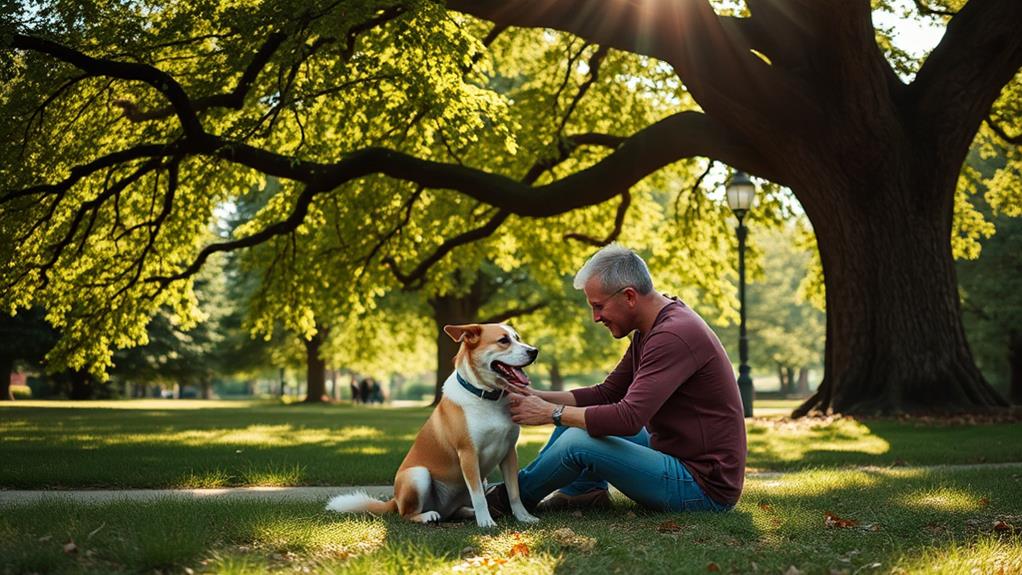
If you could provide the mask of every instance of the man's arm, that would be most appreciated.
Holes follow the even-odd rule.
[[[540,398],[547,402],[557,405],[573,406],[577,405],[574,395],[568,391],[549,391],[531,390],[531,394]]]

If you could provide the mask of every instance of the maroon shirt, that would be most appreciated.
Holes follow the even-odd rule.
[[[577,405],[586,408],[584,421],[591,436],[634,435],[645,425],[651,436],[650,444],[653,449],[677,457],[686,467],[706,494],[720,504],[736,504],[743,488],[747,448],[743,409],[732,366],[723,347],[714,333],[692,309],[676,299],[661,310],[648,334],[636,332],[626,354],[601,385],[571,390]]]

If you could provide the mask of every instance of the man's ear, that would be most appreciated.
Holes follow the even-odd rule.
[[[448,334],[454,341],[459,342],[466,341],[472,344],[479,339],[483,328],[477,324],[467,324],[465,325],[448,325],[444,326],[444,332]]]

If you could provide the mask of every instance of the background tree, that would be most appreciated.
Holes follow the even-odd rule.
[[[303,3],[253,7],[175,6],[140,17],[121,5],[45,6],[3,20],[12,80],[2,102],[4,131],[22,133],[23,146],[1,152],[9,189],[0,198],[4,236],[14,247],[5,275],[4,306],[12,311],[44,301],[64,336],[52,356],[71,365],[104,369],[110,350],[140,340],[145,320],[166,303],[184,318],[192,314],[189,280],[211,254],[256,245],[318,226],[328,201],[335,200],[374,246],[372,205],[399,223],[417,189],[434,204],[460,204],[460,218],[435,219],[428,235],[409,234],[400,240],[464,237],[462,222],[485,221],[515,231],[512,213],[528,231],[512,235],[526,254],[538,216],[553,229],[573,221],[588,225],[610,199],[636,202],[636,184],[653,180],[696,156],[713,158],[792,188],[815,228],[828,290],[826,380],[805,408],[860,412],[982,407],[1003,404],[976,369],[962,334],[949,241],[959,167],[983,120],[1022,62],[1022,41],[1016,33],[1022,6],[1009,0],[971,0],[954,17],[942,41],[907,84],[883,55],[867,2],[756,0],[747,16],[701,2],[560,2],[451,2],[450,7],[496,22],[492,29],[431,4],[334,6]],[[489,53],[483,39],[510,26],[557,28],[590,43],[589,62],[600,52],[639,71],[614,78],[633,89],[594,134],[557,130],[565,138],[516,131],[513,101],[489,84],[496,75],[465,76],[475,56]],[[197,231],[217,206],[261,175],[274,175],[291,183],[249,235],[205,246]],[[434,270],[439,294],[454,262],[415,258],[423,250],[370,251],[363,261],[389,256],[403,270]],[[408,126],[405,102],[419,96],[430,102],[408,145],[394,145],[396,133]],[[380,179],[373,173],[411,182],[387,205],[363,192]],[[556,169],[533,182],[520,175],[536,161],[520,148],[555,160]],[[542,50],[545,32],[532,30],[505,37]],[[674,106],[651,106],[649,115],[634,114],[629,105],[647,96]],[[503,142],[510,163],[497,165],[486,139]],[[72,126],[85,126],[70,143],[60,137]],[[117,334],[107,343],[88,336],[97,333]],[[369,110],[376,132],[362,131]],[[439,142],[451,155],[433,156]]]

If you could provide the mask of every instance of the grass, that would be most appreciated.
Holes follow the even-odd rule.
[[[348,516],[325,513],[319,504],[161,501],[133,504],[79,505],[57,500],[4,510],[0,518],[0,554],[3,572],[92,573],[164,572],[227,573],[309,572],[318,573],[586,573],[785,573],[793,566],[801,573],[1022,573],[1022,540],[1017,532],[994,530],[995,521],[1016,526],[1022,524],[1022,476],[992,469],[924,470],[894,469],[850,470],[819,469],[796,472],[778,477],[751,479],[739,507],[729,514],[672,514],[645,512],[624,499],[616,501],[614,510],[577,516],[565,513],[545,515],[541,524],[526,527],[503,518],[495,531],[483,531],[471,524],[411,525],[393,517]],[[826,528],[824,513],[859,522],[847,528]]]
[[[282,405],[264,402],[162,400],[94,402],[18,401],[0,408],[0,488],[56,488],[207,487],[273,485],[348,485],[389,483],[428,412],[428,408],[383,409],[337,405],[326,406]],[[787,421],[776,416],[789,411],[795,402],[757,402],[757,412],[769,416],[748,421],[749,469],[756,471],[783,471],[822,467],[914,465],[1022,461],[1022,442],[1017,441],[1017,424],[994,424],[970,426],[924,426],[898,421],[861,421],[850,419]],[[519,445],[519,460],[531,461],[548,438],[549,427],[524,428]]]

